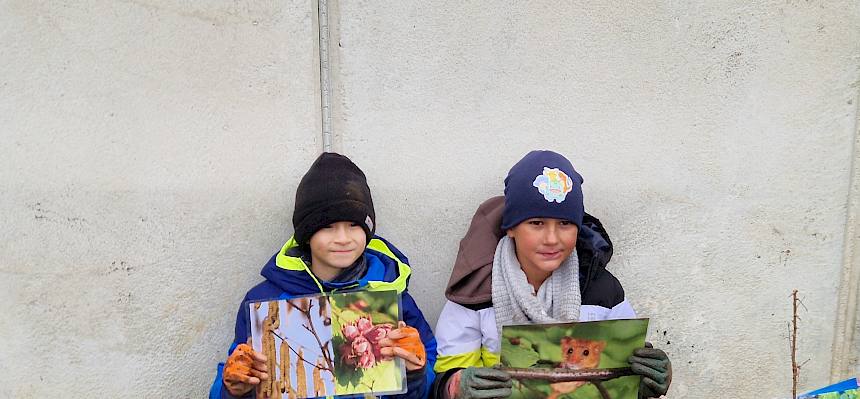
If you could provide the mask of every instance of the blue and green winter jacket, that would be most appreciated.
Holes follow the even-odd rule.
[[[311,272],[306,262],[296,255],[297,244],[292,237],[263,267],[261,273],[265,280],[248,291],[241,304],[237,316],[234,339],[228,351],[228,355],[241,343],[247,342],[249,327],[247,302],[278,298],[282,299],[338,291],[364,290],[375,291],[396,289],[402,296],[401,306],[403,318],[406,324],[418,330],[427,354],[427,361],[423,371],[407,373],[407,393],[388,397],[399,399],[426,398],[433,383],[436,354],[436,341],[429,325],[414,300],[407,291],[411,268],[408,264],[408,259],[396,248],[381,237],[374,236],[364,252],[367,270],[358,280],[333,283],[318,280]],[[210,391],[210,399],[232,398],[222,381],[223,361],[218,366],[215,380]],[[247,397],[253,397],[253,392]]]

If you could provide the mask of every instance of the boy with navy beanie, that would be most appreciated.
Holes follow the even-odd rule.
[[[272,392],[275,398],[291,396],[282,385],[273,383],[274,377],[267,368],[265,356],[247,345],[249,326],[247,302],[278,298],[286,299],[348,289],[394,289],[401,294],[401,308],[404,320],[380,342],[382,356],[395,356],[403,359],[407,369],[407,392],[393,398],[425,398],[433,382],[436,344],[431,328],[407,290],[411,268],[406,257],[393,245],[375,234],[376,222],[372,196],[364,174],[348,157],[334,153],[322,153],[311,166],[297,187],[293,217],[294,236],[262,267],[261,275],[266,279],[248,291],[239,307],[233,340],[226,363],[219,364],[217,376],[210,391],[210,398],[253,398],[258,387],[265,392]]]
[[[506,230],[515,226],[527,218],[543,217],[569,220],[580,228],[584,213],[583,196],[581,187],[583,180],[566,157],[551,151],[531,151],[513,166],[505,180],[505,204],[501,228]]]
[[[618,280],[605,268],[612,254],[612,244],[600,221],[584,211],[582,185],[583,179],[567,158],[553,151],[531,151],[511,168],[505,180],[504,197],[494,197],[481,204],[473,218],[468,231],[460,243],[460,248],[446,291],[447,301],[437,323],[438,356],[435,370],[437,374],[431,397],[447,399],[505,398],[511,395],[511,375],[493,367],[499,361],[501,329],[502,325],[553,323],[633,318],[635,314]],[[665,394],[671,381],[671,364],[664,351],[647,346],[637,349],[629,360],[633,372],[642,376],[640,398],[658,397]]]

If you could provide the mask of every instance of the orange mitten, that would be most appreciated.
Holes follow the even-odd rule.
[[[224,368],[224,373],[225,379],[232,377],[237,380],[242,381],[246,380],[242,377],[251,375],[250,369],[253,363],[252,350],[250,346],[246,344],[240,344],[229,357]]]
[[[420,338],[420,334],[416,328],[407,326],[404,326],[399,329],[405,334],[405,336],[395,341],[395,345],[408,351],[416,355],[421,362],[426,362],[426,355],[425,348]]]

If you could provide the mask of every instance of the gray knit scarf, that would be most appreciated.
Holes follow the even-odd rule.
[[[498,243],[494,257],[492,273],[492,299],[497,327],[501,339],[501,327],[505,325],[555,323],[577,321],[580,315],[581,299],[579,283],[578,257],[575,251],[544,282],[536,294],[527,279],[516,256],[515,243],[510,237],[504,236]]]

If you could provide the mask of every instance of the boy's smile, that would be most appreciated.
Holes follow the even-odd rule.
[[[366,246],[366,234],[361,226],[352,222],[343,221],[333,223],[317,231],[310,239],[311,259],[311,271],[319,278],[325,281],[329,281],[335,278],[342,270],[352,266],[363,252]]]
[[[543,260],[550,261],[557,259],[562,255],[562,251],[560,250],[556,250],[558,251],[538,251],[537,253],[539,257],[543,259]]]

